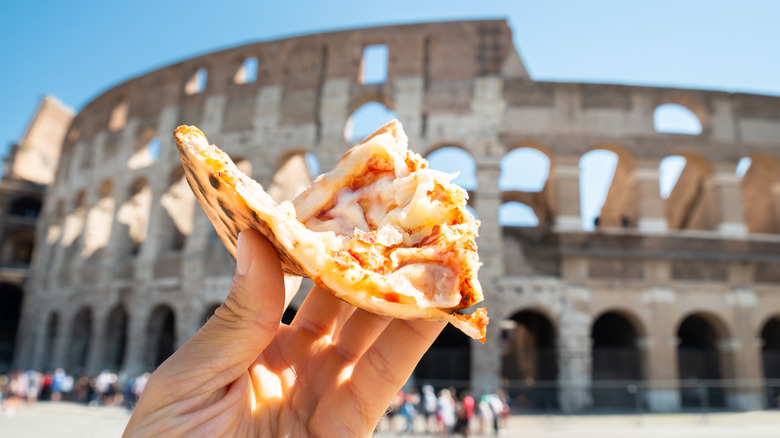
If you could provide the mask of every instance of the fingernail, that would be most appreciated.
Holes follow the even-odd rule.
[[[237,245],[236,253],[237,265],[237,269],[236,267],[237,274],[241,276],[246,275],[250,267],[252,260],[252,253],[251,249],[247,243],[243,232],[239,234]]]

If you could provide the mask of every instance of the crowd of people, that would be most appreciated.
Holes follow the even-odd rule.
[[[424,385],[421,390],[399,391],[395,397],[385,416],[377,427],[378,431],[411,435],[422,433],[440,435],[476,435],[499,434],[500,430],[505,429],[509,411],[508,401],[501,390],[484,394],[476,398],[467,391],[458,392],[453,388],[442,388],[437,391],[430,385]],[[27,404],[39,401],[67,401],[87,404],[91,406],[117,406],[132,409],[144,389],[150,375],[146,373],[138,376],[122,379],[116,373],[106,370],[94,376],[83,374],[76,376],[68,374],[62,368],[44,373],[34,370],[14,370],[0,376],[0,412],[11,417]]]
[[[421,433],[447,436],[452,435],[468,436],[472,434],[481,435],[498,434],[502,429],[506,429],[510,410],[505,394],[499,390],[484,394],[476,398],[467,391],[458,392],[453,388],[441,388],[437,393],[431,385],[424,385],[420,392],[416,389],[408,392],[398,391],[385,417],[378,425],[378,431],[410,435]]]
[[[41,401],[68,401],[88,404],[92,406],[123,406],[131,409],[142,392],[150,375],[146,373],[137,376],[124,379],[119,378],[116,373],[106,370],[96,375],[91,376],[84,374],[74,376],[67,373],[61,368],[53,371],[44,373],[34,370],[13,370],[6,374],[0,375],[0,411],[8,416],[14,416],[24,405]]]

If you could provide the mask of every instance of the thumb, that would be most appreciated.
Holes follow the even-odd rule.
[[[187,349],[186,360],[190,363],[201,363],[228,373],[233,368],[236,376],[247,369],[272,340],[278,329],[285,304],[285,282],[279,258],[273,246],[255,230],[244,230],[239,235],[236,254],[237,266],[231,289],[224,302],[201,329],[181,350]]]

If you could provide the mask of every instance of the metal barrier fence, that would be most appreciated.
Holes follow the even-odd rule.
[[[505,380],[499,389],[504,393],[513,411],[556,414],[564,411],[561,405],[567,397],[577,398],[580,403],[584,399],[584,409],[577,411],[583,413],[649,413],[653,410],[648,398],[655,391],[664,391],[677,397],[679,402],[679,412],[715,412],[740,411],[754,409],[780,409],[780,379],[750,380],[720,380],[689,379],[685,380],[664,382],[650,382],[638,380],[596,380],[579,384],[563,384],[557,381],[531,381]],[[437,388],[453,388],[457,395],[472,388],[472,382],[461,380],[426,380],[414,382],[417,387],[427,383]],[[475,393],[476,398],[482,394]]]

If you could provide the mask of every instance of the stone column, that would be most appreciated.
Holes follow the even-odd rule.
[[[637,338],[637,346],[641,352],[642,361],[644,401],[651,412],[674,412],[679,410],[681,404],[678,381],[677,346],[680,341],[677,337],[669,335],[650,335]]]
[[[590,318],[585,314],[571,310],[561,315],[559,326],[557,343],[558,347],[558,384],[559,388],[558,393],[559,404],[563,412],[568,413],[582,412],[592,405],[591,389],[592,369],[592,342],[590,336]]]
[[[107,311],[103,306],[98,305],[93,308],[92,324],[89,343],[90,347],[88,353],[86,368],[88,374],[96,374],[101,371],[105,364],[106,325]]]
[[[744,213],[741,192],[741,178],[735,174],[733,166],[726,166],[716,165],[716,170],[707,181],[707,184],[711,185],[716,194],[719,219],[717,230],[725,237],[743,237],[747,235],[747,228],[744,219]]]
[[[147,326],[150,309],[139,306],[135,303],[130,303],[129,308],[126,353],[122,369],[124,375],[135,376],[147,371],[152,371],[151,366],[147,358],[150,354],[146,351],[148,346],[146,327]],[[142,308],[133,309],[133,304]]]
[[[679,372],[678,359],[678,348],[679,340],[676,335],[674,322],[671,318],[671,310],[677,300],[674,290],[664,286],[647,287],[641,294],[641,300],[651,311],[652,319],[646,335],[637,339],[637,344],[642,354],[642,364],[644,399],[651,412],[670,412],[679,411],[681,404],[678,377]]]
[[[496,304],[498,301],[498,280],[503,274],[503,251],[501,227],[498,222],[498,209],[501,202],[501,198],[497,183],[500,172],[500,156],[486,155],[477,158],[477,185],[475,210],[481,222],[478,241],[480,260],[483,264],[479,272],[479,276],[486,302],[477,305]],[[494,390],[499,387],[499,379],[501,374],[500,329],[499,323],[488,324],[486,344],[474,343],[471,350],[472,388],[476,394]],[[489,149],[488,145],[483,144],[474,149]],[[489,143],[495,140],[484,140]]]
[[[733,409],[747,411],[763,409],[764,401],[762,350],[763,342],[761,338],[757,338],[752,325],[749,321],[755,321],[755,311],[758,304],[758,298],[755,291],[748,287],[735,287],[726,294],[726,301],[734,315],[737,322],[737,332],[730,338],[719,340],[717,344],[720,353],[722,370],[722,378],[737,382],[734,386],[726,389],[727,405]],[[732,275],[731,280],[741,280]],[[747,277],[743,281],[750,281]]]
[[[74,316],[73,312],[68,312],[64,305],[60,314],[60,326],[57,331],[57,336],[53,343],[53,351],[51,357],[51,368],[65,368],[68,366],[67,359],[68,347],[71,340],[72,325]]]
[[[668,229],[665,214],[665,208],[664,201],[660,194],[659,181],[660,175],[658,167],[659,163],[655,161],[647,161],[641,160],[635,171],[640,198],[639,203],[639,215],[638,228],[640,232],[649,233],[665,233]]]
[[[580,202],[580,187],[579,178],[580,174],[579,163],[579,158],[572,156],[555,157],[553,168],[553,178],[555,194],[555,217],[554,222],[556,231],[578,231],[582,229]]]

